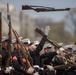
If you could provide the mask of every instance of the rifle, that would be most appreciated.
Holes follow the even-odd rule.
[[[58,44],[51,40],[50,39],[48,36],[46,40],[54,46],[58,48],[59,50],[60,46]],[[46,34],[40,29],[36,28],[35,31],[43,36],[44,35]],[[71,61],[70,59],[66,59],[67,61],[75,65],[76,65],[76,63]],[[68,53],[65,51],[64,51],[67,55],[69,57]]]
[[[2,12],[0,12],[0,51],[2,51]]]
[[[39,6],[27,5],[22,5],[22,10],[33,10],[37,12],[47,12],[52,11],[50,12],[55,11],[66,11],[70,10],[70,8],[60,9],[56,9],[51,7]]]
[[[21,41],[20,40],[18,35],[16,31],[12,28],[11,23],[11,17],[8,13],[7,18],[9,21],[9,25],[8,23],[9,29],[9,39],[8,50],[8,54],[9,56],[6,63],[6,67],[10,66],[9,65],[9,61],[11,56],[11,52],[10,47],[11,49],[11,43],[10,45],[12,37],[12,36],[11,32],[12,33],[11,31],[13,31],[14,34],[17,40],[21,47],[21,51],[22,53],[25,57],[27,61],[28,68],[32,67],[31,66],[31,65],[28,59],[28,53],[26,52],[25,54],[24,50],[25,50],[23,46]],[[9,13],[9,5],[7,3],[7,10]]]
[[[0,12],[0,53],[2,50],[2,12]],[[2,58],[0,58],[0,65],[2,65]]]
[[[67,68],[76,67],[76,65],[68,64],[65,65],[53,66],[54,69],[63,69]]]
[[[9,29],[8,35],[9,39],[8,46],[7,45],[8,51],[8,58],[6,63],[6,67],[9,67],[11,58],[12,45],[12,35],[11,22],[11,16],[9,14],[9,4],[7,2],[7,14],[8,12],[7,16]]]
[[[50,39],[48,36],[46,40],[54,46],[58,48],[59,50],[60,46],[58,44],[51,40]],[[43,31],[41,29],[37,28],[34,30],[41,35],[43,35],[41,36],[45,35]]]
[[[21,52],[24,56],[27,61],[27,64],[28,68],[32,67],[32,66],[28,59],[28,54],[29,53],[25,52],[25,48],[23,46],[22,42],[19,38],[19,36],[17,32],[15,31],[17,30],[12,29],[13,32],[17,40],[17,41],[21,47]]]

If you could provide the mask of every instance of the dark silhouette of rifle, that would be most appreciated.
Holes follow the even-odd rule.
[[[28,68],[32,67],[31,62],[29,62],[28,55],[27,51],[26,53],[25,50],[25,49],[23,45],[21,39],[20,41],[19,36],[16,30],[12,29],[13,32],[17,40],[17,41],[21,47],[21,52],[24,56],[27,61],[27,64]]]
[[[76,65],[72,64],[65,64],[67,65],[63,65],[53,66],[54,69],[66,69],[74,67],[76,67]]]
[[[51,38],[47,37],[47,41],[53,45],[54,46],[58,48],[59,50],[60,46],[58,44],[51,40],[49,39]],[[34,30],[41,35],[43,35],[41,36],[45,35],[43,31],[41,29],[37,28]]]
[[[0,12],[0,51],[2,51],[2,12]]]
[[[53,45],[54,46],[58,48],[59,50],[60,46],[58,44],[51,40],[49,39],[51,38],[47,37],[47,41]],[[44,35],[46,34],[40,29],[36,28],[35,31],[43,36]],[[63,51],[67,54],[68,58],[69,59],[65,58],[65,60],[66,60],[74,65],[76,65],[76,63],[71,61],[67,52],[65,51]]]
[[[32,67],[28,59],[28,54],[29,53],[25,52],[25,50],[21,41],[20,41],[18,33],[12,28],[11,23],[11,15],[9,13],[9,4],[7,2],[7,10],[8,14],[7,17],[9,24],[8,22],[9,30],[9,34],[8,32],[9,37],[8,48],[8,58],[6,63],[6,67],[9,67],[10,64],[11,54],[12,49],[11,51],[12,39],[12,30],[16,38],[18,43],[20,44],[21,48],[21,52],[25,57],[27,61],[27,64],[28,68]],[[30,59],[30,61],[31,61],[31,60]]]
[[[11,55],[11,51],[12,39],[12,30],[17,40],[21,47],[21,52],[25,57],[27,61],[27,64],[28,68],[33,67],[31,65],[32,63],[32,60],[30,60],[31,62],[29,62],[28,58],[32,59],[31,58],[31,56],[30,58],[27,52],[26,53],[22,43],[19,38],[19,36],[16,31],[12,28],[11,23],[11,16],[12,15],[8,14],[7,17],[9,24],[8,22],[9,30],[9,35],[8,33],[9,37],[8,48],[8,58],[6,63],[6,67],[9,67],[10,63]],[[7,12],[9,13],[9,5],[7,3]],[[30,63],[31,63],[31,64],[30,64]]]
[[[0,12],[0,51],[2,51],[2,12]],[[2,58],[0,58],[0,65],[3,65],[2,64]],[[1,67],[2,67],[3,66],[1,66]]]
[[[56,9],[51,7],[39,6],[27,5],[22,5],[22,10],[33,10],[37,12],[48,12],[52,11],[50,12],[55,11],[66,11],[70,10],[70,8],[60,9]]]
[[[7,17],[9,29],[8,36],[9,39],[7,48],[8,50],[8,58],[6,63],[6,67],[10,67],[9,66],[11,62],[11,57],[12,45],[12,34],[11,21],[11,17],[9,13],[9,4],[7,2]]]

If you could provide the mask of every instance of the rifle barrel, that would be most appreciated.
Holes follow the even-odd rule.
[[[52,11],[50,12],[57,11],[66,11],[70,10],[70,8],[60,9],[56,9],[51,7],[39,6],[26,5],[22,5],[22,10],[35,10],[37,12],[47,12]]]

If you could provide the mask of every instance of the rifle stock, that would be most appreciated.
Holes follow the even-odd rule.
[[[54,66],[53,65],[54,69],[63,69],[75,66],[71,64],[66,64],[68,65],[64,65]]]
[[[8,12],[7,17],[9,23],[8,24],[9,28],[8,37],[9,39],[7,49],[8,47],[8,58],[6,63],[6,67],[9,67],[11,61],[11,57],[12,45],[12,34],[11,21],[11,15],[9,15],[9,4],[7,2],[7,14]]]
[[[47,37],[47,41],[53,45],[58,48],[60,48],[60,46],[58,44],[51,40],[49,39],[51,38]],[[38,33],[43,36],[44,35],[45,35],[43,31],[40,29],[36,28],[35,31]]]
[[[24,56],[27,61],[27,64],[28,68],[32,67],[32,66],[29,61],[28,59],[28,55],[29,54],[25,53],[25,50],[23,46],[22,42],[19,38],[19,36],[15,30],[13,28],[12,30],[13,32],[17,40],[17,41],[21,47],[21,52]]]
[[[47,37],[47,41],[53,45],[54,46],[58,48],[59,50],[60,46],[58,44],[51,40],[49,39],[51,38]],[[40,29],[36,28],[35,31],[43,36],[44,35],[45,35],[43,31]],[[66,60],[74,65],[76,65],[76,63],[71,61],[67,52],[65,51],[63,51],[67,54],[68,58],[67,60],[66,58]]]
[[[28,10],[33,9],[29,6],[25,5],[26,6],[22,5],[22,9],[24,10]]]

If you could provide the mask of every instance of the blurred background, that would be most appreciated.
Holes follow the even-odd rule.
[[[22,5],[36,5],[49,7],[60,8],[76,8],[76,0],[0,0],[0,12],[2,12],[3,18],[2,16],[3,21],[2,19],[2,26],[3,24],[2,29],[4,31],[2,31],[3,36],[8,34],[8,28],[6,20],[5,21],[4,17],[7,18],[7,3],[9,3],[9,8],[10,8],[9,10],[11,15],[12,21],[11,20],[13,28],[16,30],[17,30],[18,34],[24,38],[29,38],[33,41],[36,40],[40,40],[41,38],[42,37],[35,32],[35,28],[37,27],[43,30],[44,31],[45,26],[48,26],[46,25],[50,26],[50,29],[49,36],[51,39],[52,40],[53,40],[58,43],[63,42],[65,44],[71,44],[75,42],[76,42],[76,10],[67,11],[55,12],[42,12],[38,13],[32,10],[22,10]]]

